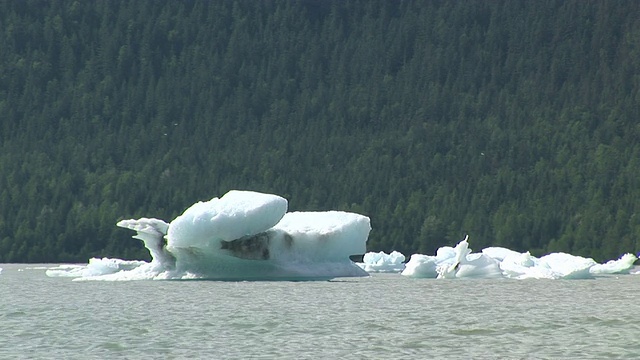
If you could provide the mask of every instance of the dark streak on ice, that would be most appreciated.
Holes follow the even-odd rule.
[[[268,246],[272,236],[267,232],[263,232],[254,235],[250,235],[230,241],[222,241],[222,245],[221,248],[230,251],[232,255],[238,258],[252,260],[268,260],[270,257]]]

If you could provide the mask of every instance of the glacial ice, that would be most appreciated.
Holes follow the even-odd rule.
[[[637,258],[634,254],[626,254],[617,260],[611,260],[604,264],[598,264],[592,259],[564,253],[553,253],[537,258],[533,256],[528,252],[520,253],[503,247],[489,247],[484,249],[479,253],[472,253],[469,247],[468,236],[454,247],[445,246],[438,249],[435,256],[420,254],[413,254],[400,272],[404,276],[416,278],[504,278],[525,279],[529,278],[548,279],[583,279],[606,274],[621,274],[630,273]],[[396,257],[392,258],[384,253],[368,252],[363,258],[363,263],[357,264],[362,268],[370,272],[380,272],[379,269],[399,269],[400,265],[394,262]]]
[[[222,197],[194,204],[169,224],[160,219],[145,218],[118,221],[118,226],[136,231],[133,237],[142,240],[152,256],[152,262],[129,262],[117,259],[91,259],[87,266],[68,266],[48,269],[47,276],[68,276],[83,280],[197,279],[242,280],[294,280],[327,279],[337,277],[367,276],[369,275],[348,258],[353,255],[363,255],[366,251],[366,244],[371,227],[369,218],[363,215],[339,211],[287,213],[288,201],[280,196],[249,191],[232,190]]]
[[[364,255],[362,263],[357,263],[358,266],[369,273],[398,273],[403,271],[405,267],[404,260],[405,262],[405,256],[401,253],[397,251],[393,251],[389,254],[381,251],[379,252],[369,252]]]
[[[522,253],[502,247],[488,247],[477,253],[471,252],[467,236],[454,247],[441,246],[434,255],[413,254],[405,264],[405,255],[399,252],[366,252],[366,244],[371,227],[369,218],[363,215],[339,211],[309,212],[288,212],[288,201],[280,196],[249,191],[232,190],[221,197],[194,204],[169,223],[159,219],[147,218],[121,220],[117,225],[137,232],[133,237],[142,241],[151,254],[152,262],[93,258],[85,265],[62,265],[47,269],[47,276],[58,277],[64,276],[84,280],[202,279],[235,280],[314,280],[338,277],[367,276],[371,273],[399,273],[405,277],[450,279],[454,278],[581,279],[610,274],[638,273],[633,270],[637,257],[632,254],[625,254],[619,259],[600,264],[591,259],[564,253],[553,253],[537,258],[526,252]],[[357,264],[349,259],[354,255],[363,255],[363,262]]]

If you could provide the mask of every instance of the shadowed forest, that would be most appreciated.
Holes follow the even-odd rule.
[[[640,248],[640,1],[144,1],[43,1],[15,0],[0,2],[0,262],[86,262],[91,256],[148,259],[149,253],[129,232],[114,225],[123,218],[155,217],[170,221],[194,202],[220,196],[232,188],[275,193],[289,199],[289,210],[344,210],[369,215],[373,226],[367,249],[432,254],[440,246],[454,244],[468,233],[472,249],[498,245],[538,255],[559,250],[604,261]]]

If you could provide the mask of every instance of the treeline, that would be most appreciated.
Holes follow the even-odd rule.
[[[431,254],[440,246],[453,245],[467,233],[472,247],[503,246],[535,254],[563,251],[604,260],[640,250],[640,45],[640,2],[634,1],[188,1],[47,1],[17,0],[0,2],[0,262],[84,262],[90,257],[149,258],[143,246],[114,224],[122,218],[154,217],[171,220],[194,202],[220,196],[232,188],[276,193],[289,199],[290,210],[347,210],[369,215],[373,224],[368,249]]]

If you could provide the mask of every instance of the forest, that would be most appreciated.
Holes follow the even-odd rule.
[[[373,227],[367,246],[369,251],[433,254],[439,246],[454,245],[468,233],[473,250],[499,245],[537,255],[561,251],[605,261],[640,248],[640,1],[491,1],[313,0],[279,1],[133,0],[127,1],[11,0],[0,2],[0,262],[85,262],[91,257],[150,258],[142,243],[114,224],[124,218],[154,217],[170,221],[193,203],[219,197],[233,188],[278,194],[288,199],[290,211],[343,210],[369,215]]]

